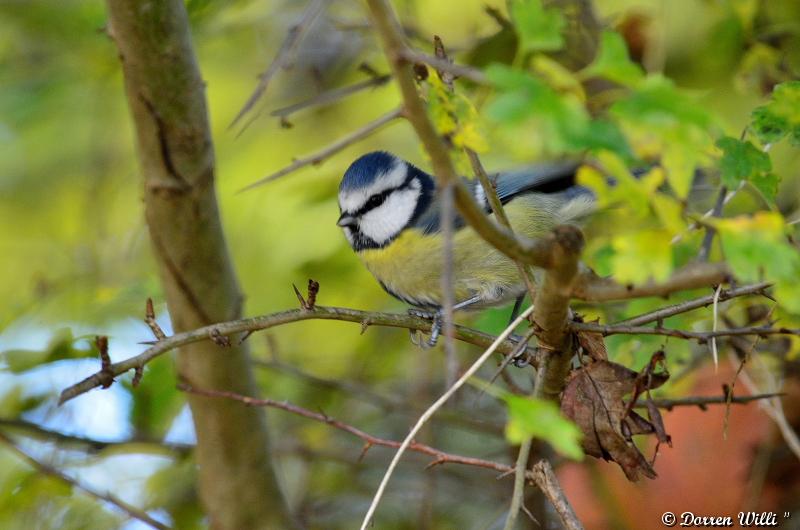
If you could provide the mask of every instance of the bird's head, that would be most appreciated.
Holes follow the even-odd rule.
[[[340,185],[338,199],[341,214],[337,223],[342,228],[352,248],[357,251],[386,246],[423,213],[430,203],[435,183],[431,176],[405,161],[387,152],[372,152],[357,159],[346,171]]]

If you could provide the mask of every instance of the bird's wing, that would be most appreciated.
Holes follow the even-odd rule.
[[[580,164],[572,161],[563,161],[534,165],[516,170],[500,173],[495,177],[497,194],[502,203],[506,203],[519,194],[533,192],[553,194],[568,191],[572,193],[586,191],[576,188],[575,173]]]
[[[575,172],[580,164],[576,162],[554,162],[529,166],[516,170],[500,173],[494,176],[498,197],[504,205],[520,194],[535,192],[555,195],[567,200],[592,193],[587,189],[575,185]],[[441,204],[441,196],[436,192],[427,208],[413,223],[413,227],[426,233],[437,233],[441,228],[440,218]],[[479,205],[483,207],[488,214],[491,210],[480,182],[476,179],[464,179],[464,183],[472,193]],[[454,229],[458,230],[467,224],[454,208]]]

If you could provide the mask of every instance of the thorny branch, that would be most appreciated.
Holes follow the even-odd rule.
[[[310,165],[318,165],[326,159],[353,144],[365,138],[380,128],[398,118],[402,115],[402,109],[395,109],[370,122],[353,132],[343,137],[317,152],[299,159],[294,160],[291,164],[244,187],[238,191],[241,192],[249,190],[293,172],[303,167]]]
[[[131,452],[157,454],[170,454],[184,456],[188,454],[193,450],[194,446],[190,444],[173,443],[149,438],[132,438],[115,441],[108,441],[67,434],[49,429],[37,424],[21,419],[0,418],[0,428],[21,433],[28,438],[55,443],[60,447],[80,448],[89,453],[96,453],[108,450],[117,450],[123,452]]]
[[[211,339],[213,335],[230,336],[245,332],[257,331],[304,320],[335,320],[358,323],[364,326],[378,325],[430,332],[432,322],[412,315],[360,311],[346,308],[315,306],[313,310],[298,309],[215,324],[176,334],[155,343],[141,354],[110,365],[107,372],[98,372],[62,391],[59,402],[61,404],[107,382],[109,375],[116,377],[130,370],[141,369],[149,362],[160,355],[184,345]],[[481,347],[488,347],[496,337],[463,326],[454,326],[454,338]],[[517,347],[517,340],[509,337],[496,350],[501,353],[509,353]],[[525,351],[535,359],[535,349],[529,348]]]
[[[153,528],[160,530],[169,530],[168,526],[158,521],[145,512],[123,501],[110,493],[102,493],[80,482],[57,469],[36,459],[18,447],[14,441],[0,430],[0,441],[19,457],[41,473],[50,476],[99,500],[112,505],[132,518],[136,519]]]
[[[367,89],[383,86],[392,78],[389,74],[383,75],[376,75],[367,79],[357,82],[351,85],[327,91],[307,100],[274,110],[269,115],[280,118],[281,122],[285,125],[289,125],[287,121],[289,116],[302,110],[330,105],[352,95]]]
[[[248,406],[268,407],[283,410],[302,417],[330,425],[332,427],[360,438],[365,444],[361,454],[362,457],[373,445],[398,449],[402,442],[378,437],[365,432],[353,426],[340,421],[320,412],[314,412],[286,401],[280,401],[269,399],[258,399],[229,392],[195,388],[185,384],[179,384],[179,390],[203,396],[231,399],[243,403]],[[434,460],[427,467],[433,467],[441,464],[452,463],[480,467],[506,473],[514,470],[510,466],[496,462],[448,453],[425,444],[411,442],[407,447],[411,451],[433,456]]]
[[[660,335],[692,340],[696,340],[702,344],[715,337],[753,335],[762,337],[768,335],[800,335],[800,329],[787,328],[783,327],[777,328],[769,326],[755,326],[703,332],[686,331],[677,329],[658,327],[653,328],[641,326],[607,325],[588,323],[573,322],[568,325],[573,331],[585,331],[599,333],[605,336],[621,334]]]
[[[285,39],[272,62],[266,70],[259,75],[259,82],[253,92],[232,122],[229,127],[235,126],[244,115],[248,113],[264,93],[275,74],[281,69],[289,66],[292,56],[308,30],[314,21],[324,10],[327,0],[312,0],[296,24],[290,27]]]
[[[714,301],[714,293],[706,296],[661,308],[657,310],[615,323],[614,325],[629,326],[639,326],[653,322],[661,321],[669,317],[711,305]],[[755,284],[744,286],[732,289],[719,291],[718,302],[723,302],[741,296],[756,294],[767,296],[766,291],[772,284],[768,282],[763,282]]]

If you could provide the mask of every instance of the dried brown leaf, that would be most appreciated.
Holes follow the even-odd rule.
[[[640,394],[662,385],[669,378],[666,372],[656,372],[655,368],[663,362],[663,356],[655,354],[641,374],[622,365],[605,360],[596,360],[572,373],[563,394],[561,407],[564,414],[575,422],[584,434],[582,445],[586,454],[616,462],[622,469],[629,480],[636,481],[642,476],[655,479],[656,472],[633,443],[632,436],[639,434],[656,434],[660,441],[668,442],[669,438],[664,431],[660,416],[652,416],[650,421],[633,411],[631,405]],[[631,395],[630,402],[624,398]]]

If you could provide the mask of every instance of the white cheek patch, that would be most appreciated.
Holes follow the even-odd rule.
[[[408,223],[412,218],[420,193],[419,187],[411,187],[411,188],[399,190],[391,194],[382,205],[364,214],[360,220],[359,224],[360,232],[378,244],[383,244],[397,235]]]
[[[355,190],[348,190],[340,192],[338,198],[341,211],[346,212],[356,212],[361,208],[372,195],[378,194],[386,190],[401,186],[407,177],[407,165],[402,161],[397,159],[390,170],[384,174],[376,178],[372,184],[368,187]]]

